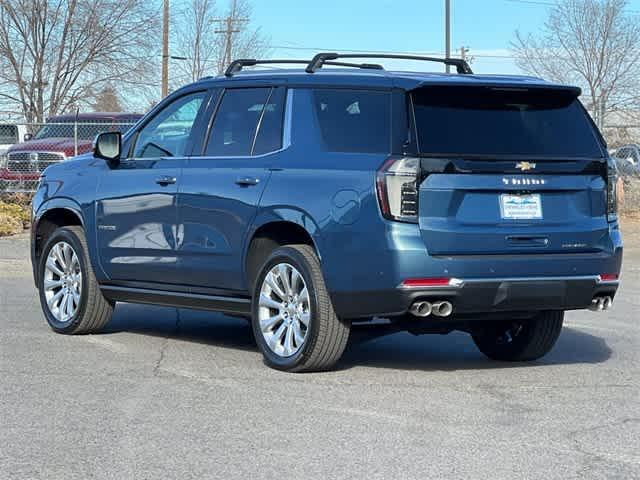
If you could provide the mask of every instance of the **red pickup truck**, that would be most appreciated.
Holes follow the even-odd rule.
[[[13,145],[0,159],[0,190],[21,191],[26,191],[34,189],[42,171],[51,164],[61,162],[73,156],[89,152],[92,147],[93,140],[98,133],[109,130],[118,130],[123,132],[129,129],[142,115],[134,113],[95,113],[61,115],[48,118],[46,123],[42,125],[31,139],[23,143]]]

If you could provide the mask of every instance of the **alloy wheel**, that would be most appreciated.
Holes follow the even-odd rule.
[[[270,269],[263,280],[260,292],[258,314],[259,326],[265,341],[272,352],[281,357],[289,357],[297,353],[303,345],[308,334],[311,317],[309,293],[304,278],[296,268],[287,263],[279,263]]]
[[[49,252],[44,270],[43,288],[48,309],[55,319],[59,322],[66,323],[72,320],[76,314],[80,306],[82,287],[82,275],[79,258],[72,246],[66,242],[62,241],[55,244]]]

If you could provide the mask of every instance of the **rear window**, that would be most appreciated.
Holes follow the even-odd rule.
[[[17,126],[13,125],[0,125],[0,144],[13,144],[18,142],[18,131]]]
[[[390,149],[390,94],[386,92],[355,90],[343,90],[319,89],[314,91],[314,103],[323,142],[326,149],[330,151],[345,152],[378,153],[388,153]]]
[[[413,99],[419,151],[426,154],[461,155],[523,155],[535,157],[583,157],[592,158],[601,157],[602,153],[589,118],[573,94],[569,91],[457,87],[426,87],[413,92]]]

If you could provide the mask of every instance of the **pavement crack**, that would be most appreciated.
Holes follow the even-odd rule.
[[[153,373],[156,377],[159,373],[159,371],[164,360],[169,340],[168,336],[163,339],[163,341],[161,347],[160,346],[159,356],[154,366]]]
[[[173,332],[168,333],[164,338],[159,351],[159,355],[154,366],[153,373],[154,377],[158,375],[166,356],[166,354],[170,338],[170,336],[177,336],[180,331],[181,322],[181,318],[179,309],[175,309],[176,317]]]

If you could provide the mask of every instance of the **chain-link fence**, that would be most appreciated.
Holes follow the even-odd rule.
[[[636,218],[640,217],[640,123],[621,123],[619,124],[609,124],[603,129],[603,133],[608,143],[611,155],[615,162],[620,179],[618,195],[619,201],[619,210],[623,215]]]
[[[6,135],[0,135],[0,192],[31,192],[35,191],[40,175],[48,166],[91,151],[94,138],[98,133],[106,131],[126,131],[135,123],[133,119],[127,122],[99,121],[75,122],[53,122],[13,125],[13,130],[8,124],[0,125],[0,132]]]
[[[610,148],[614,149],[631,144],[640,144],[640,122],[638,123],[618,123],[620,124],[612,123],[607,125],[603,130],[603,134],[605,137]]]

